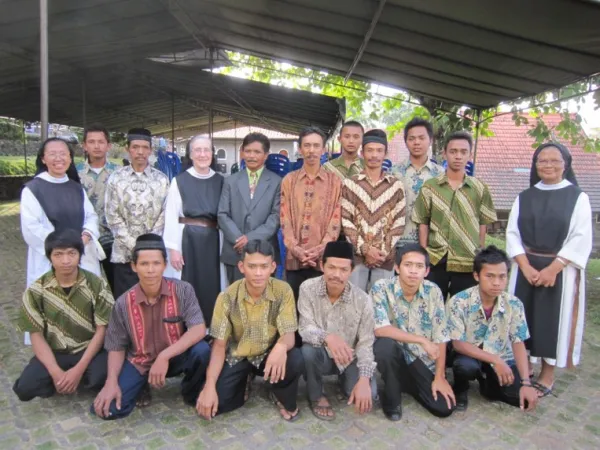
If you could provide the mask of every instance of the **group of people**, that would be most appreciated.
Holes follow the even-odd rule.
[[[490,192],[483,182],[464,172],[472,153],[473,140],[467,132],[451,133],[444,144],[445,170],[428,158],[434,132],[430,122],[416,117],[407,124],[403,135],[411,156],[387,173],[382,167],[389,148],[384,130],[365,131],[359,122],[346,121],[340,130],[341,157],[320,165],[327,136],[311,126],[298,135],[303,166],[282,178],[265,168],[271,142],[261,133],[247,134],[240,152],[247,168],[226,178],[214,171],[215,153],[209,137],[197,136],[189,141],[185,159],[191,166],[171,180],[148,164],[152,142],[149,130],[133,129],[127,135],[130,166],[118,168],[108,161],[109,133],[101,126],[88,127],[83,135],[87,161],[75,168],[73,151],[59,138],[43,142],[37,160],[38,175],[23,188],[20,225],[28,248],[27,283],[17,329],[29,334],[34,356],[12,388],[21,400],[75,392],[79,385],[99,391],[90,411],[102,419],[118,419],[151,402],[151,391],[165,386],[165,378],[182,374],[181,392],[185,403],[194,406],[205,419],[239,408],[250,398],[254,376],[262,376],[270,387],[268,396],[286,422],[298,419],[297,395],[300,378],[305,377],[311,412],[321,420],[334,420],[335,412],[323,390],[323,376],[338,374],[342,393],[360,414],[370,411],[379,396],[385,416],[394,422],[402,418],[402,393],[408,393],[439,418],[467,408],[470,381],[478,380],[481,395],[531,411],[540,399],[552,393],[555,367],[575,366],[580,359],[585,303],[585,266],[591,250],[591,210],[588,196],[578,188],[569,151],[559,143],[544,144],[532,155],[531,186],[516,198],[507,227],[507,253],[485,243],[487,226],[497,220]],[[280,252],[277,235],[280,228],[286,250],[285,281],[273,278]],[[378,394],[375,372],[380,371],[384,386]],[[542,368],[536,380],[533,363],[542,358]],[[446,378],[447,367],[453,371],[453,385]]]

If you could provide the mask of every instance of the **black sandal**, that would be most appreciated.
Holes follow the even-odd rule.
[[[294,422],[300,418],[300,410],[296,408],[295,414],[294,414],[286,409],[283,405],[276,397],[272,390],[269,393],[269,398],[273,404],[277,407],[279,413],[282,419],[287,422]],[[291,417],[288,419],[284,417],[281,413],[281,410],[285,410]]]
[[[551,385],[553,386],[548,387],[536,381],[532,383],[532,387],[533,387],[542,395],[538,395],[538,398],[542,398],[546,397],[550,395],[551,395],[555,397],[557,396],[553,393],[553,388],[554,384]]]

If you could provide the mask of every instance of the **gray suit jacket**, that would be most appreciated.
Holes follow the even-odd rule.
[[[218,224],[223,233],[224,237],[221,260],[224,264],[236,265],[241,256],[232,248],[236,240],[243,235],[247,236],[248,240],[268,240],[274,246],[276,253],[276,260],[279,261],[277,239],[277,234],[280,224],[280,191],[281,177],[265,168],[262,173],[255,190],[254,198],[250,200],[249,180],[247,170],[244,170],[225,178],[218,209]]]

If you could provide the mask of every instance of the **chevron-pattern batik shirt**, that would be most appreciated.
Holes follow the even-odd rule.
[[[17,324],[18,331],[34,333],[39,332],[43,334],[46,341],[52,350],[73,354],[85,350],[94,336],[97,326],[107,326],[114,303],[113,296],[105,280],[83,269],[79,269],[78,277],[68,294],[59,284],[52,270],[45,274],[37,280],[25,291],[21,309]]]
[[[447,270],[453,272],[473,272],[474,257],[479,246],[479,226],[494,223],[497,219],[496,213],[488,187],[478,179],[466,175],[461,186],[455,190],[449,185],[446,172],[425,182],[415,203],[411,219],[417,224],[427,224],[429,228],[427,250],[431,259],[431,264],[436,265],[447,253]]]
[[[405,219],[405,199],[403,183],[392,175],[382,174],[381,178],[374,184],[364,172],[344,180],[341,205],[342,209],[342,228],[345,235],[354,246],[357,264],[363,264],[364,256],[371,246],[386,253],[388,256],[381,268],[391,270],[394,264],[394,246],[404,231]]]

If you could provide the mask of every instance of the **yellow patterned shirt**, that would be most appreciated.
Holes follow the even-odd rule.
[[[296,308],[292,289],[286,282],[271,278],[261,299],[255,302],[250,299],[246,289],[246,283],[244,279],[235,282],[219,295],[216,302],[210,329],[210,334],[216,339],[228,341],[226,360],[231,367],[241,360],[246,359],[258,368],[279,337],[285,334],[296,332],[298,327]]]

